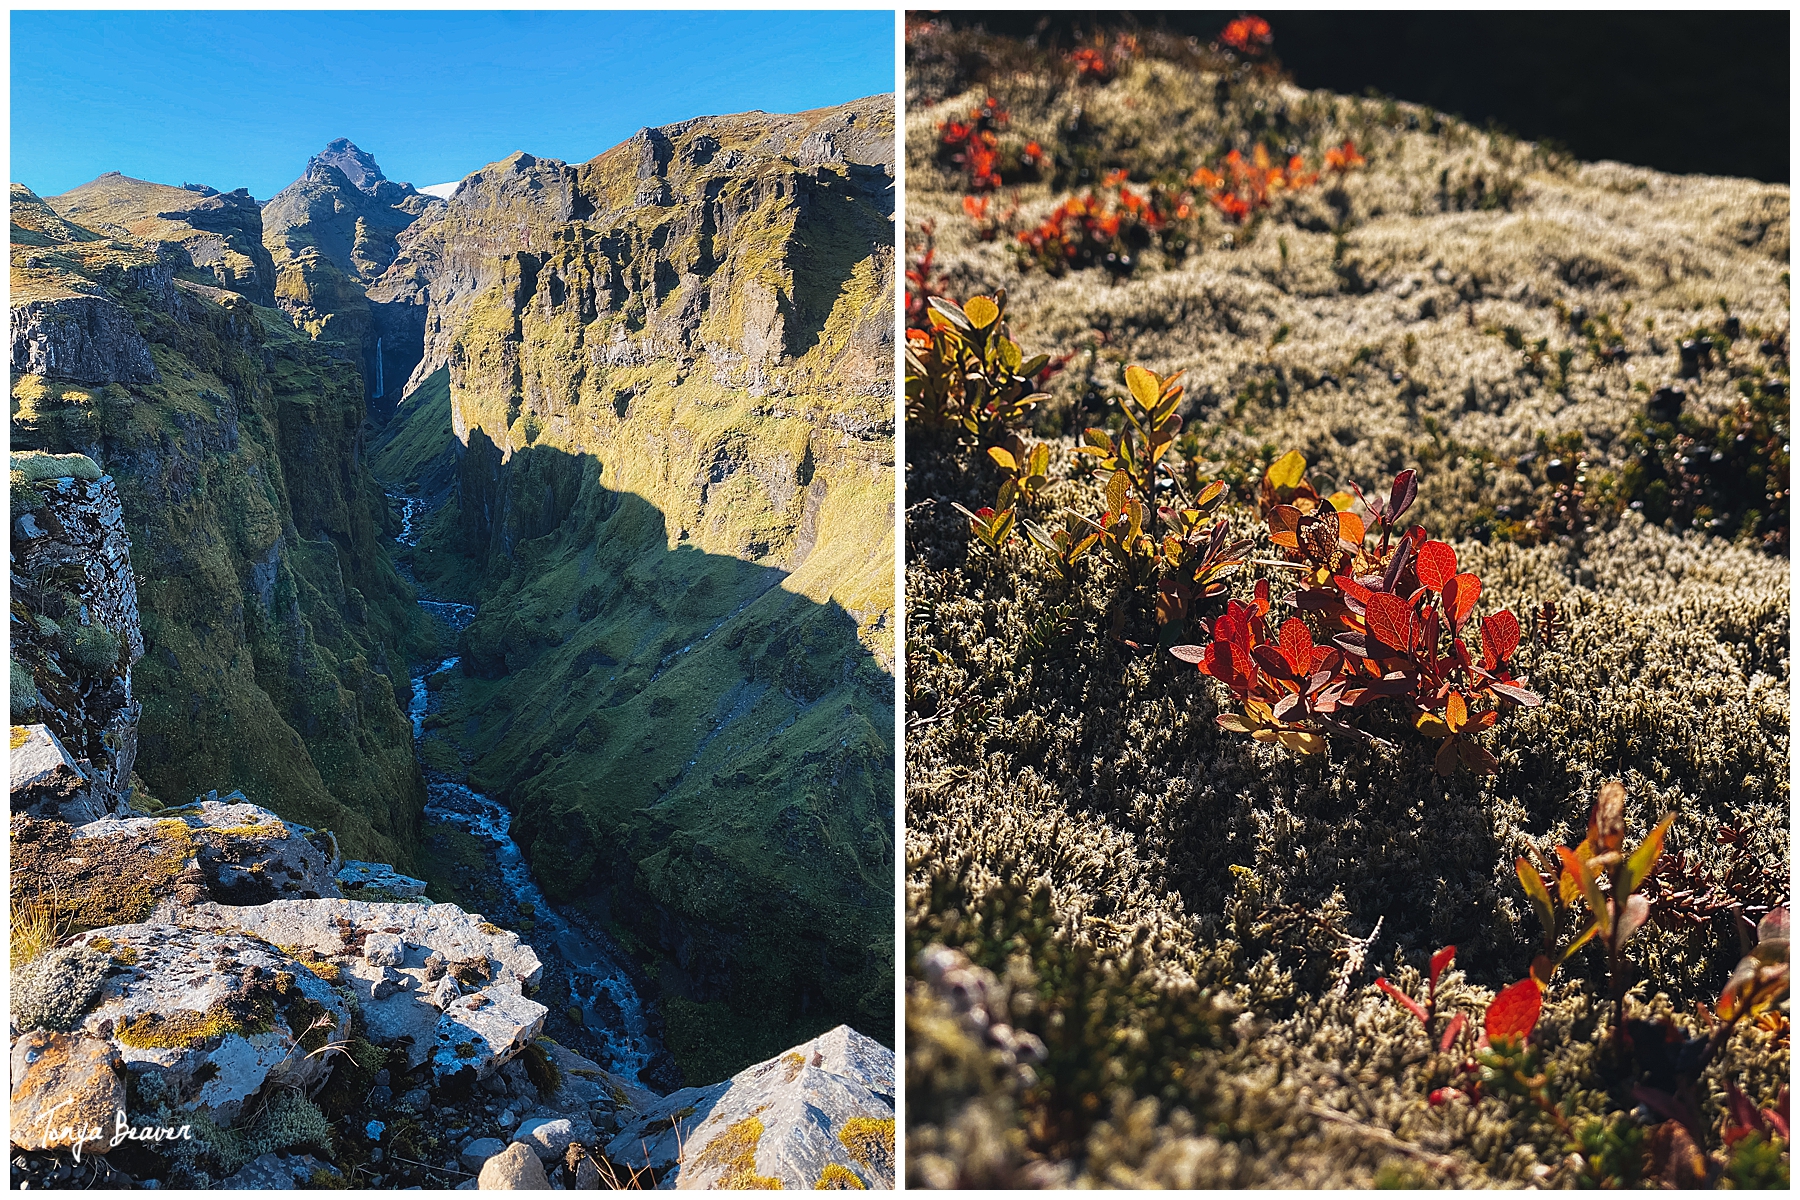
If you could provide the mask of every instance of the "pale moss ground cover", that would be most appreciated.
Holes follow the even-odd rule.
[[[1555,603],[1565,624],[1552,645],[1532,642],[1519,665],[1546,705],[1506,717],[1490,742],[1500,773],[1439,779],[1423,738],[1392,753],[1336,742],[1327,758],[1301,758],[1215,728],[1224,690],[1155,648],[1156,626],[1141,599],[1118,615],[1113,568],[1084,564],[1073,584],[1021,540],[996,556],[976,544],[950,502],[991,505],[1001,475],[975,452],[916,435],[908,443],[908,1163],[914,1185],[1298,1186],[1575,1184],[1557,1132],[1516,1102],[1427,1104],[1455,1067],[1371,981],[1376,968],[1415,992],[1427,956],[1457,944],[1453,995],[1476,1018],[1493,992],[1525,974],[1538,929],[1513,873],[1514,856],[1578,841],[1600,782],[1623,777],[1633,839],[1675,812],[1663,892],[1713,888],[1755,914],[1786,901],[1788,872],[1788,560],[1757,548],[1624,515],[1536,547],[1458,540],[1458,557],[1485,582],[1482,612]],[[1253,480],[1275,453],[1300,448],[1319,482],[1382,485],[1402,466],[1421,467],[1419,521],[1448,533],[1543,486],[1511,465],[1546,439],[1577,433],[1596,472],[1619,464],[1621,440],[1653,389],[1674,379],[1679,340],[1735,314],[1747,330],[1730,354],[1741,377],[1785,384],[1787,361],[1756,346],[1786,331],[1787,188],[1559,160],[1413,108],[1216,78],[1170,62],[1137,62],[1110,85],[1075,88],[1009,66],[976,87],[941,62],[909,83],[908,230],[930,222],[952,297],[1008,289],[1011,331],[1027,352],[1076,353],[1038,418],[1043,435],[1100,423],[1127,361],[1188,374],[1199,474]],[[937,125],[991,95],[1011,110],[1011,138],[1100,171],[1186,172],[1269,129],[1310,157],[1352,136],[1369,163],[1340,188],[1303,194],[1250,235],[1211,215],[1197,252],[1177,261],[1149,255],[1127,279],[1074,270],[1059,280],[1020,271],[1004,240],[980,241],[963,210],[960,180],[933,155]],[[1684,922],[1665,899],[1629,952],[1639,971],[1629,1010],[1693,1024],[1743,952],[1728,914]],[[1585,1119],[1633,1109],[1629,1086],[1597,1060],[1604,968],[1596,952],[1557,975],[1538,1034],[1574,1112]],[[1726,1080],[1769,1105],[1788,1075],[1784,1032],[1742,1029],[1707,1074],[1706,1117],[1716,1129]],[[1569,328],[1577,304],[1627,330],[1629,369],[1600,363]],[[1098,485],[1071,474],[1063,439],[1041,513],[1100,510]],[[1536,370],[1499,329],[1577,351],[1559,377]],[[1717,369],[1685,383],[1692,411],[1723,411],[1737,383]],[[1021,185],[1019,222],[1035,224],[1075,180]],[[1040,1061],[963,1016],[973,1007],[1046,1045]],[[978,970],[951,978],[919,956],[934,944],[962,951]],[[1456,188],[1478,174],[1508,202],[1465,212]]]

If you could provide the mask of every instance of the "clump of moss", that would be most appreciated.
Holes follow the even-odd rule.
[[[74,931],[139,922],[170,889],[194,852],[187,825],[180,820],[161,820],[147,830],[74,840],[68,822],[16,818],[12,830],[11,887],[15,908],[31,896],[50,906],[58,920]]]
[[[67,1031],[75,1028],[90,1009],[113,965],[111,956],[89,947],[78,945],[48,952],[21,966],[16,964],[10,990],[12,1021],[20,1030],[37,1028]]]
[[[757,1175],[755,1156],[764,1128],[759,1116],[753,1115],[732,1124],[709,1142],[687,1167],[689,1171],[698,1171],[717,1166],[723,1172],[713,1186],[722,1190],[780,1189],[782,1185],[778,1178]]]
[[[867,1190],[866,1186],[856,1174],[838,1163],[827,1163],[814,1186],[814,1190]]]
[[[85,454],[55,454],[32,451],[13,451],[10,456],[11,474],[20,477],[21,482],[33,484],[59,478],[66,478],[95,483],[105,475],[98,464]]]
[[[353,1018],[352,1033],[349,1044],[341,1054],[334,1055],[334,1069],[316,1096],[317,1102],[324,1111],[334,1117],[339,1117],[360,1107],[366,1102],[376,1076],[392,1057],[392,1052],[369,1042],[361,1025],[360,1015]]]
[[[43,700],[30,671],[15,658],[9,655],[10,683],[10,713],[14,723],[29,721],[36,713]]]
[[[77,664],[90,672],[98,672],[112,668],[117,664],[123,645],[118,635],[104,625],[92,624],[63,630],[63,642],[68,655]]]
[[[248,1035],[268,1031],[274,1027],[273,1009],[247,1017],[227,1002],[220,1002],[204,1012],[178,1011],[167,1015],[151,1012],[123,1019],[115,1025],[115,1037],[125,1045],[147,1049],[186,1049],[228,1034]]]
[[[254,1116],[244,1125],[232,1128],[221,1127],[203,1111],[172,1113],[164,1107],[159,1114],[160,1124],[191,1124],[194,1139],[169,1143],[170,1151],[190,1174],[208,1169],[220,1176],[229,1176],[259,1156],[303,1146],[317,1149],[329,1156],[333,1153],[334,1130],[317,1105],[297,1091],[276,1088],[254,1112]]]
[[[891,1169],[895,1151],[895,1120],[890,1118],[853,1117],[839,1130],[838,1138],[854,1159],[866,1169],[879,1172]]]
[[[521,1055],[527,1075],[542,1096],[551,1096],[560,1089],[562,1082],[561,1072],[542,1045],[535,1040],[527,1043]]]

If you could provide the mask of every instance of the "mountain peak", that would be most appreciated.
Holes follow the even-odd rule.
[[[359,190],[370,192],[385,178],[373,157],[346,138],[339,138],[330,142],[320,154],[315,156],[313,161],[327,164],[338,168]]]

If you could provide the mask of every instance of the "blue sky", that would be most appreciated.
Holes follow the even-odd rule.
[[[44,195],[58,194],[110,170],[168,184],[205,183],[225,191],[244,186],[264,201],[303,173],[307,159],[335,137],[347,137],[375,157],[387,177],[421,186],[451,181],[517,150],[573,162],[588,160],[644,126],[752,109],[788,113],[894,90],[892,12],[105,12],[12,12],[11,178]]]

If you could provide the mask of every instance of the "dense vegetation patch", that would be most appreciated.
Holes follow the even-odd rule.
[[[1095,57],[1057,63],[1019,44],[920,24],[911,31],[910,211],[908,565],[908,1163],[915,1185],[1552,1185],[1785,1180],[1788,608],[1784,496],[1786,407],[1753,400],[1786,395],[1784,239],[1738,236],[1765,211],[1785,222],[1786,190],[1573,163],[1407,106],[1300,92],[1281,80],[1247,28],[1203,51],[1095,42]],[[989,99],[1043,166],[1006,201],[1027,218],[1070,183],[1124,169],[1135,186],[1263,146],[1270,165],[1352,144],[1363,163],[1327,187],[1296,189],[1240,225],[1216,204],[1182,257],[1146,256],[1131,271],[1042,273],[1009,253],[930,134]],[[1714,460],[1675,452],[1677,435],[1713,446],[1724,421],[1754,480],[1696,482],[1685,511],[1651,505],[1653,481]],[[1722,296],[1738,336],[1709,360],[1690,347]],[[1599,239],[1583,213],[1611,214]]]

